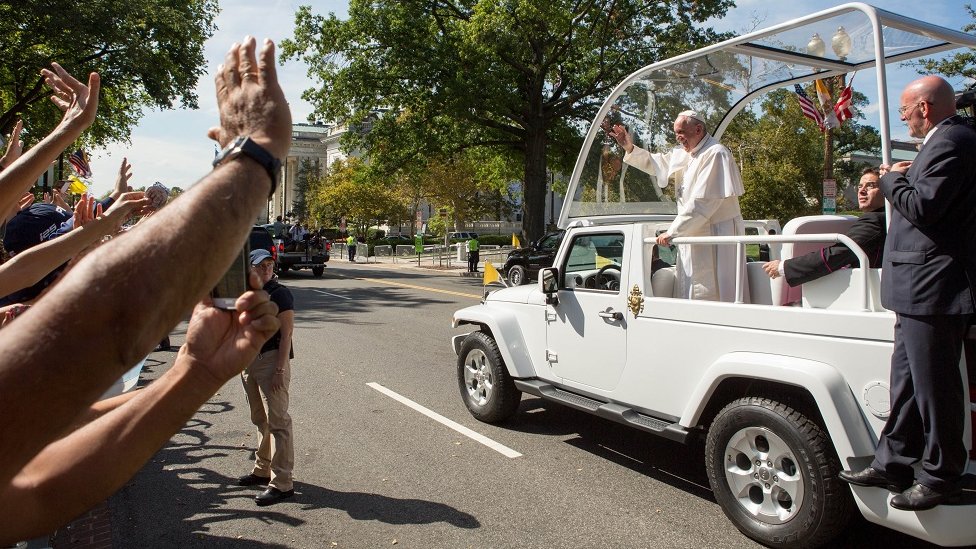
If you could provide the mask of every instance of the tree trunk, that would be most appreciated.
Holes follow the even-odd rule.
[[[526,138],[525,161],[522,214],[523,234],[527,241],[534,241],[543,236],[545,228],[546,168],[546,158],[547,136],[545,126],[540,127],[530,130]]]

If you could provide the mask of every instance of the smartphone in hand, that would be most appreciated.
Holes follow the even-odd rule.
[[[248,290],[249,260],[249,246],[246,242],[245,245],[228,269],[211,292],[211,296],[214,306],[227,310],[234,310],[237,299]]]

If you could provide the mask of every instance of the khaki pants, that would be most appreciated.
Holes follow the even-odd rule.
[[[242,373],[241,377],[250,409],[251,422],[258,428],[259,438],[255,464],[251,474],[272,478],[268,485],[284,492],[293,489],[292,476],[294,460],[292,421],[288,412],[290,375],[290,367],[285,374],[284,387],[273,393],[271,389],[278,350],[260,354]]]

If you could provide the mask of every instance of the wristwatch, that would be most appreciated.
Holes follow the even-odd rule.
[[[214,157],[213,164],[215,168],[220,165],[243,154],[258,162],[267,171],[272,183],[269,198],[274,195],[277,185],[282,163],[263,147],[256,143],[249,136],[238,136]]]

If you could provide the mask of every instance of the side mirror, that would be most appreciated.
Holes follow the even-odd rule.
[[[546,296],[546,304],[558,305],[558,300],[556,294],[558,290],[558,270],[555,268],[546,268],[540,271],[540,282],[543,292]]]

